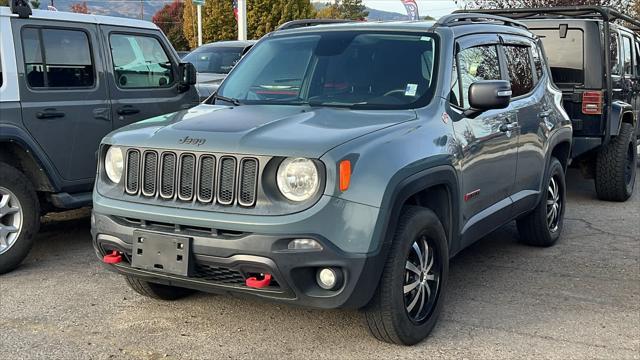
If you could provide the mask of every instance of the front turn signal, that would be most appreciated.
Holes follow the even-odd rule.
[[[339,187],[340,191],[346,191],[349,187],[350,183],[351,169],[351,164],[350,160],[342,160],[339,165]]]

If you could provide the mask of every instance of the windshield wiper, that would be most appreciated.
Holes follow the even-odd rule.
[[[361,102],[351,103],[345,102],[329,101],[327,102],[309,102],[308,105],[313,107],[313,106],[317,107],[321,106],[332,107],[346,107],[348,108],[360,105],[365,105],[368,103],[366,102]]]
[[[218,99],[232,104],[236,106],[242,105],[238,99],[227,97],[220,95],[216,92],[213,96],[214,99]]]

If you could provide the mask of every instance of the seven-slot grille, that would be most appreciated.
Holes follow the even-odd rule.
[[[148,150],[129,149],[126,154],[125,191],[130,195],[150,197],[156,197],[167,200],[196,201],[202,203],[216,203],[222,205],[230,205],[237,204],[244,207],[254,206],[256,202],[259,164],[257,159],[249,157],[237,158],[233,156],[223,155],[185,153],[177,154],[171,151],[159,152]]]

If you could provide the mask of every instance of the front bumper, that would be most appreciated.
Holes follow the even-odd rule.
[[[367,304],[376,289],[383,265],[382,252],[361,253],[346,251],[321,234],[304,232],[287,232],[288,226],[280,226],[283,232],[279,234],[232,230],[227,231],[216,228],[170,223],[153,220],[151,215],[141,216],[132,211],[130,216],[106,215],[104,204],[97,201],[92,220],[92,236],[96,253],[100,259],[109,251],[116,250],[124,254],[122,262],[108,267],[121,273],[141,277],[153,282],[199,290],[204,292],[243,294],[319,308],[359,308]],[[191,238],[193,270],[188,277],[130,267],[135,230]],[[340,268],[344,277],[342,286],[335,290],[325,290],[316,284],[316,271],[323,267]],[[286,249],[289,241],[296,238],[311,238],[322,244],[322,251],[294,251]],[[275,281],[270,286],[259,289],[247,287],[244,280],[254,273],[270,273]],[[327,223],[323,227],[332,228],[338,224]],[[342,227],[347,237],[352,235]]]

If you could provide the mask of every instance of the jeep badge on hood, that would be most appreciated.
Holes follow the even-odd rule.
[[[186,137],[179,139],[178,143],[181,144],[194,145],[199,147],[200,146],[206,143],[206,139],[202,138],[192,138],[188,136],[184,136]]]

